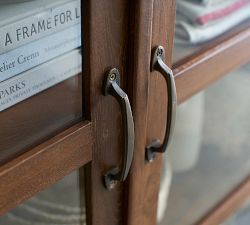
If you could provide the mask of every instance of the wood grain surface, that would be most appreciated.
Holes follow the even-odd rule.
[[[135,126],[135,134],[136,138],[135,143],[135,149],[133,162],[129,178],[127,182],[127,208],[125,212],[127,212],[127,216],[125,224],[131,225],[140,224],[151,224],[153,218],[152,218],[150,212],[148,215],[147,210],[151,210],[151,205],[153,202],[149,199],[150,193],[148,193],[148,175],[146,170],[145,153],[147,121],[148,93],[150,70],[152,21],[153,17],[153,1],[147,1],[142,0],[131,3],[130,7],[130,25],[129,70],[129,78],[128,82],[129,86],[129,96],[131,100]]]
[[[61,133],[49,140],[0,167],[0,215],[2,215],[19,204],[33,196],[40,191],[41,191],[53,184],[74,170],[89,162],[92,158],[92,146],[93,142],[92,133],[92,125],[88,122],[81,122]]]
[[[166,84],[162,75],[158,72],[152,72],[150,76],[149,97],[149,102],[147,130],[147,144],[151,143],[154,140],[159,139],[163,141],[165,134],[165,127],[167,116],[167,89]],[[175,19],[175,14],[176,10],[175,7],[176,0],[162,0],[160,1],[154,1],[154,14],[153,21],[152,40],[151,44],[153,49],[156,45],[161,45],[165,48],[166,54],[165,59],[165,63],[171,68],[174,33]],[[148,192],[151,196],[151,200],[154,199],[154,202],[151,206],[151,210],[152,220],[151,224],[157,224],[157,216],[158,196],[160,184],[161,171],[162,167],[162,155],[157,153],[156,159],[150,166],[148,177],[148,184],[150,181],[151,187]],[[164,154],[167,154],[168,148]]]
[[[135,116],[136,140],[136,145],[133,166],[130,174],[128,196],[128,219],[127,224],[132,225],[136,225],[140,224],[147,225],[152,225],[156,224],[156,218],[158,195],[160,182],[161,164],[161,157],[160,153],[152,164],[145,161],[145,146],[155,139],[162,139],[165,133],[165,129],[167,94],[166,85],[164,80],[161,75],[155,72],[151,73],[150,68],[151,51],[153,47],[160,45],[164,46],[166,53],[166,61],[170,66],[174,31],[175,5],[175,1],[158,0],[160,1],[139,1],[133,5],[135,11],[134,20],[133,33],[134,45],[131,46],[131,58],[134,62],[130,62],[131,69],[129,85],[133,85],[132,95],[134,118]]]
[[[123,224],[123,183],[119,184],[115,189],[108,191],[103,184],[103,175],[114,166],[120,166],[124,152],[123,139],[124,137],[121,110],[118,103],[113,96],[103,96],[103,83],[109,69],[115,67],[120,71],[121,79],[121,87],[126,92],[126,84],[127,74],[126,67],[127,63],[128,35],[128,2],[125,0],[90,0],[84,2],[84,7],[85,19],[84,23],[85,45],[84,52],[85,56],[84,65],[84,75],[89,76],[90,98],[89,104],[91,110],[87,116],[93,123],[94,142],[93,155],[93,161],[88,167],[86,173],[87,220],[88,225],[116,225]]]

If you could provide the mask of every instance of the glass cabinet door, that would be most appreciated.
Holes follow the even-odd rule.
[[[250,109],[249,98],[250,94],[249,89],[250,82],[249,75],[250,68],[248,64],[230,74],[207,89],[197,94],[182,104],[178,107],[176,125],[173,141],[170,147],[168,156],[165,156],[162,172],[161,185],[159,196],[158,213],[159,224],[164,225],[182,225],[190,225],[199,224],[199,221],[209,213],[218,203],[232,192],[243,180],[247,178],[250,172],[250,143],[249,139],[250,129],[250,122],[249,117]]]
[[[121,101],[127,91],[127,69],[126,60],[128,56],[127,48],[129,39],[128,25],[129,19],[128,4],[122,0],[101,1],[97,0],[86,1],[74,0],[54,0],[19,1],[0,1],[0,159],[0,204],[1,224],[70,224],[86,224],[97,225],[101,224],[116,225],[122,222],[123,213],[124,181],[130,167],[126,157],[132,160],[131,153],[127,154],[124,146],[131,140],[125,139],[126,116],[129,115],[131,128],[132,114],[128,98],[126,98],[126,111],[111,94],[107,94],[103,89],[109,71],[112,67],[118,73],[115,82],[111,73],[110,83],[114,82],[120,87]],[[84,166],[85,177],[79,183],[86,191],[86,197],[78,188],[77,175],[66,176]],[[111,172],[110,185],[116,187],[110,191],[105,183],[105,175],[115,168],[116,176]],[[80,207],[86,203],[86,209]],[[64,178],[59,184],[53,185]],[[49,191],[41,192],[50,187]]]
[[[83,119],[84,116],[82,112],[82,76],[81,23],[81,9],[80,0],[66,0],[48,1],[31,1],[20,3],[7,3],[1,2],[0,13],[1,21],[0,28],[1,32],[0,49],[0,122],[1,129],[0,134],[1,139],[0,146],[0,163],[4,163],[48,139]]]

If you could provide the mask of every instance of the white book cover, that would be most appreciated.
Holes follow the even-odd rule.
[[[4,53],[20,46],[29,43],[42,37],[47,36],[56,32],[67,28],[73,25],[77,24],[81,22],[81,15],[80,0],[40,0],[34,1],[21,3],[1,5],[0,8],[0,54]]]
[[[1,82],[21,73],[52,59],[63,54],[81,46],[81,26],[82,25],[78,24],[64,30],[30,43],[8,52],[4,54],[0,55],[0,82]]]
[[[77,49],[57,58],[19,75],[1,83],[0,84],[0,112],[14,105],[59,83],[75,75],[79,74],[82,70],[82,58],[80,50]]]

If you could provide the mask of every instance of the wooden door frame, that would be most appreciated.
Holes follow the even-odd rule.
[[[34,148],[0,167],[0,212],[1,216],[24,201],[32,197],[39,192],[50,186],[78,168],[92,160],[92,146],[93,142],[92,127],[92,123],[84,121],[68,129]]]
[[[119,70],[121,77],[121,88],[127,93],[127,87],[128,33],[128,29],[129,13],[127,0],[89,0],[85,2],[86,18],[84,22],[85,28],[88,35],[85,40],[87,44],[84,52],[87,56],[84,63],[85,67],[84,70],[86,74],[91,74],[88,82],[91,88],[90,93],[90,101],[89,103],[91,110],[88,115],[93,124],[94,145],[92,162],[87,167],[85,175],[86,180],[87,216],[87,224],[90,225],[116,225],[123,224],[125,214],[123,202],[124,194],[124,183],[119,183],[113,190],[108,190],[104,187],[103,176],[105,173],[115,166],[120,166],[123,154],[123,141],[121,109],[117,101],[111,96],[103,96],[103,83],[108,71],[114,67]]]
[[[164,123],[166,116],[166,87],[163,80],[156,72],[150,74],[150,61],[151,49],[158,45],[162,45],[166,51],[166,62],[171,67],[173,46],[175,15],[175,4],[176,0],[169,1],[165,0],[158,0],[144,1],[142,0],[132,3],[133,13],[130,24],[131,30],[130,40],[129,83],[129,92],[132,103],[135,122],[136,140],[134,160],[127,184],[128,189],[127,194],[128,203],[126,224],[131,225],[143,224],[144,225],[152,225],[156,224],[156,214],[162,162],[162,156],[158,154],[156,160],[152,163],[145,162],[145,146],[153,140],[161,138],[162,141],[165,130]],[[220,78],[227,73],[250,60],[250,54],[248,48],[250,41],[250,30],[249,25],[244,25],[235,31],[230,33],[223,38],[219,38],[210,48],[204,49],[193,55],[184,59],[173,66],[177,90],[178,104],[182,103],[199,91],[203,89]],[[245,181],[237,187],[224,199],[220,202],[197,223],[197,225],[213,225],[223,221],[235,211],[244,201],[246,197],[250,196],[249,187],[249,176]],[[242,53],[235,58],[231,57],[236,50]]]
[[[140,0],[132,4],[134,9],[135,14],[132,18],[131,27],[131,37],[134,41],[130,48],[130,59],[129,86],[131,86],[130,92],[130,96],[132,103],[135,125],[136,138],[134,159],[129,179],[127,183],[128,187],[128,209],[127,207],[128,216],[126,225],[136,225],[140,224],[147,225],[152,225],[156,224],[156,219],[158,196],[160,182],[161,164],[162,157],[159,153],[154,162],[150,163],[146,162],[145,157],[145,147],[154,139],[163,138],[165,130],[164,124],[166,112],[167,93],[165,83],[161,76],[155,72],[151,73],[150,68],[151,52],[152,48],[158,45],[163,45],[167,53],[166,57],[166,61],[170,67],[173,42],[175,10],[175,0],[155,0],[148,1]]]
[[[89,119],[88,112],[85,107],[83,107],[84,117],[81,122],[80,122],[42,143],[4,164],[0,166],[0,188],[1,192],[0,197],[0,215],[3,215],[26,200],[32,197],[39,192],[50,186],[70,173],[88,163],[92,160],[93,142],[93,124]],[[89,78],[90,74],[81,73],[83,74],[83,106],[89,106],[90,97],[89,86],[90,88]],[[82,18],[86,17],[83,14]]]
[[[83,106],[84,120],[48,140],[0,167],[0,214],[2,215],[19,204],[61,179],[74,170],[86,165],[87,217],[88,225],[106,224],[111,225],[123,224],[134,225],[151,225],[156,224],[157,203],[162,161],[162,156],[158,154],[156,160],[152,163],[145,162],[145,146],[156,138],[163,138],[165,132],[164,121],[166,113],[166,87],[160,75],[156,72],[150,73],[151,49],[157,45],[163,45],[166,51],[166,61],[170,67],[173,44],[175,12],[175,0],[140,0],[136,1],[116,0],[85,0],[83,11],[83,34],[85,34],[83,49],[84,60],[83,81]],[[213,48],[193,57],[191,61],[188,61],[174,68],[179,102],[182,102],[220,77],[226,72],[249,60],[250,54],[245,49],[237,61],[230,61],[231,65],[224,67],[214,62],[224,57],[228,58],[235,49],[243,49],[250,44],[250,29],[246,29],[235,35],[230,37],[224,42],[217,45]],[[107,191],[103,184],[103,174],[113,166],[120,164],[122,152],[122,141],[120,111],[118,104],[109,97],[104,97],[102,93],[102,85],[106,72],[112,67],[116,67],[120,70],[122,77],[121,87],[128,92],[131,100],[134,117],[136,137],[134,160],[129,178],[125,184],[120,184],[113,191]],[[219,209],[223,210],[225,203],[230,208],[235,201],[229,199],[237,199],[238,206],[249,193],[249,181],[246,181],[222,203],[203,220],[200,224],[211,224],[206,221],[214,221]],[[213,66],[213,75],[203,79],[200,72],[204,70],[208,71]]]
[[[84,0],[84,7],[82,7],[83,59],[83,70],[82,74],[83,86],[83,113],[84,117],[82,121],[23,154],[0,167],[0,214],[2,215],[56,182],[75,170],[84,167],[86,180],[87,216],[88,225],[97,225],[104,224],[113,225],[122,224],[123,210],[122,202],[123,198],[123,184],[119,184],[114,190],[108,191],[103,184],[103,176],[105,172],[115,165],[120,165],[122,152],[122,134],[121,111],[117,102],[111,97],[104,97],[102,85],[107,71],[111,67],[115,67],[119,69],[121,74],[121,87],[126,90],[126,84],[127,38],[126,31],[128,28],[127,6],[125,0]]]

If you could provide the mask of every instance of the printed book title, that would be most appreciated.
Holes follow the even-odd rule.
[[[76,20],[80,20],[80,9],[78,8],[73,9],[75,10],[66,10],[56,14],[39,20],[29,25],[24,25],[22,26],[17,28],[14,33],[10,34],[12,33],[7,32],[7,33],[3,35],[4,37],[3,43],[5,47],[9,46],[16,43],[40,34],[44,32],[54,29],[55,31],[57,27],[66,25]]]

